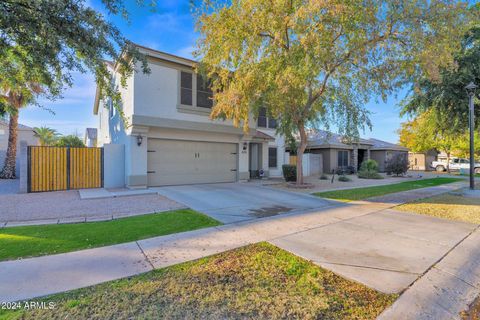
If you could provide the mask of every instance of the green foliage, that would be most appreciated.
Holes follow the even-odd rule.
[[[367,160],[362,162],[361,166],[360,167],[360,171],[374,172],[378,172],[378,164],[375,160],[371,159],[369,159]]]
[[[39,138],[40,145],[43,146],[50,146],[54,145],[57,141],[59,135],[57,131],[53,129],[43,126],[44,127],[35,127],[33,128],[35,137]]]
[[[338,177],[338,181],[345,182],[350,182],[351,180],[350,178],[345,175],[341,175]]]
[[[409,166],[409,162],[407,157],[406,154],[398,154],[398,153],[393,155],[390,159],[388,159],[386,164],[385,169],[387,173],[391,173],[397,175],[397,176],[405,174],[408,170]]]
[[[118,28],[108,21],[103,13],[97,12],[89,6],[87,0],[64,0],[60,1],[44,0],[6,0],[0,2],[0,61],[7,62],[11,59],[12,52],[28,71],[39,75],[47,93],[52,96],[58,96],[63,88],[73,84],[72,74],[76,72],[84,73],[88,70],[92,72],[101,90],[101,98],[106,96],[110,97],[118,104],[120,97],[118,88],[111,86],[112,76],[108,71],[104,61],[105,57],[117,62],[117,69],[123,86],[127,77],[133,73],[135,65],[139,62],[143,71],[148,72],[146,60],[130,42],[122,36]],[[122,14],[125,18],[127,14],[123,0],[102,0],[107,14]],[[16,75],[0,69],[0,79],[11,82],[17,79]]]
[[[295,165],[284,164],[283,166],[282,164],[282,170],[284,179],[288,182],[295,182],[296,180],[297,174],[296,176],[297,169]]]
[[[85,147],[85,145],[83,141],[78,137],[75,135],[66,135],[68,136],[63,136],[58,139],[55,144],[55,146],[62,147]]]
[[[328,176],[322,173],[320,177],[318,178],[321,180],[329,180]]]
[[[403,123],[399,132],[400,140],[400,144],[407,147],[414,152],[426,152],[432,149],[444,152],[449,155],[456,150],[459,150],[465,147],[465,134],[460,134],[455,130],[454,126],[450,126],[449,122],[445,121],[439,110],[435,109],[428,109],[409,122]]]
[[[378,173],[378,164],[376,161],[372,159],[368,159],[368,160],[363,161],[358,172],[358,176],[359,178],[368,179],[383,179],[383,176]]]
[[[359,129],[370,126],[369,113],[363,106],[373,95],[385,98],[396,89],[413,80],[437,75],[439,67],[451,67],[453,60],[452,53],[460,47],[457,40],[469,26],[473,13],[468,11],[463,3],[454,0],[432,1],[400,1],[396,0],[374,1],[277,1],[272,3],[261,0],[233,0],[228,2],[211,0],[206,2],[196,11],[197,25],[200,34],[199,47],[196,54],[201,60],[200,69],[212,78],[215,106],[212,110],[211,117],[232,119],[234,125],[249,129],[250,113],[258,114],[260,107],[266,107],[271,115],[279,120],[278,131],[287,135],[297,133],[301,138],[296,152],[301,159],[307,143],[306,127],[322,125],[327,128],[335,123],[346,136],[359,136]],[[303,183],[303,178],[299,169],[297,183]]]
[[[465,90],[465,86],[472,81],[479,85],[480,83],[480,68],[478,68],[478,61],[480,61],[480,21],[477,17],[476,24],[461,37],[461,49],[455,54],[455,69],[447,68],[440,68],[438,77],[435,79],[422,79],[416,83],[415,89],[410,97],[404,102],[403,113],[418,115],[423,113],[428,110],[435,110],[440,118],[440,122],[451,131],[462,134],[468,126],[468,96]],[[475,114],[476,126],[480,126],[480,108],[477,107],[480,102],[477,97],[476,102]],[[478,12],[480,7],[477,4],[477,9],[472,11]],[[480,90],[477,88],[477,95]]]

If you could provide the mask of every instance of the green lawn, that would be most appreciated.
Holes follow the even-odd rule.
[[[259,243],[205,258],[146,273],[142,275],[43,298],[43,301],[56,303],[54,310],[4,311],[3,319],[196,319],[374,319],[397,298],[397,295],[387,295],[366,287],[356,282],[347,280],[308,261],[298,257],[267,243]],[[3,315],[0,309],[0,320]]]
[[[207,216],[189,209],[183,209],[161,213],[144,215],[100,222],[31,226],[4,228],[0,230],[0,260],[4,260],[60,253],[133,241],[147,238],[219,225],[219,222]]]
[[[425,180],[408,181],[387,185],[369,187],[340,190],[314,193],[315,196],[334,199],[342,201],[351,201],[364,199],[372,197],[385,195],[387,194],[410,190],[415,189],[435,186],[465,180],[463,179],[456,178],[438,177],[440,178],[424,179]]]

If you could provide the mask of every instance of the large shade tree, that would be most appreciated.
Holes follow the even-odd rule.
[[[134,72],[134,66],[141,60],[142,71],[149,72],[146,60],[138,51],[121,33],[118,28],[107,20],[104,15],[90,7],[87,0],[1,0],[0,5],[0,60],[8,59],[8,51],[17,46],[29,53],[22,56],[22,63],[29,68],[33,68],[44,77],[47,90],[49,94],[56,96],[60,94],[59,88],[73,85],[72,73],[92,71],[101,90],[102,99],[108,96],[115,102],[120,102],[120,95],[118,89],[112,85],[112,75],[107,69],[103,59],[111,59],[117,63],[117,71],[121,77],[123,86],[126,78]],[[128,19],[128,15],[123,1],[119,0],[102,0],[106,14],[120,14]],[[1,78],[7,78],[9,74],[0,74]],[[142,5],[145,1],[137,0]]]
[[[397,0],[378,1],[258,0],[233,0],[228,2],[207,0],[197,10],[197,24],[200,35],[197,53],[201,60],[200,69],[211,77],[215,104],[210,117],[232,119],[234,124],[248,129],[250,125],[250,115],[257,113],[260,107],[266,107],[270,115],[279,119],[279,132],[289,135],[298,135],[300,139],[297,150],[297,183],[303,183],[301,159],[307,144],[307,128],[320,125],[328,127],[335,124],[341,133],[354,138],[358,137],[360,128],[371,125],[364,104],[374,96],[384,98],[398,88],[423,76],[432,79],[438,77],[440,67],[450,67],[452,63],[452,53],[460,47],[457,40],[471,21],[466,3],[452,0],[425,1]]]
[[[461,50],[455,54],[455,62],[456,68],[440,68],[440,77],[437,79],[421,78],[415,85],[410,96],[404,103],[403,112],[412,115],[420,114],[430,109],[435,109],[441,111],[441,121],[452,130],[461,134],[468,126],[468,96],[464,86],[473,81],[480,86],[480,24],[477,19],[477,24],[465,33],[461,38]],[[475,112],[476,126],[480,126],[480,108],[476,107]],[[478,98],[473,100],[477,106],[480,102]],[[478,10],[478,4],[477,8],[471,10]],[[479,89],[476,94],[480,93]]]

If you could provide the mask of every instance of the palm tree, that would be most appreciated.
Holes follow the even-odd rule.
[[[7,151],[4,166],[0,173],[0,178],[7,179],[16,179],[15,171],[17,146],[17,137],[19,110],[29,104],[34,102],[36,97],[40,94],[44,92],[42,85],[42,78],[40,74],[28,66],[24,65],[19,57],[24,51],[20,48],[16,48],[9,51],[6,59],[0,60],[0,104],[9,116],[9,134]],[[10,76],[2,77],[2,74],[7,74]]]
[[[59,135],[57,131],[54,129],[44,126],[42,127],[35,127],[33,128],[35,137],[39,138],[40,145],[43,146],[50,146],[55,144],[57,140]]]

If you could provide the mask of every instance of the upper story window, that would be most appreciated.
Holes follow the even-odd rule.
[[[209,83],[211,82],[206,79],[204,79],[201,75],[197,75],[197,107],[208,108],[212,108],[213,104],[213,93],[211,89],[211,84]]]
[[[210,109],[213,107],[213,93],[211,89],[211,85],[210,81],[203,79],[202,75],[196,74],[195,76],[193,72],[180,71],[180,105],[187,106],[196,107]]]
[[[193,104],[193,74],[188,72],[183,72],[182,70],[181,75],[180,96],[182,105],[187,105],[192,106]]]
[[[266,108],[260,108],[258,117],[257,122],[257,126],[261,128],[269,128],[274,129],[277,127],[277,123],[276,119],[268,117],[267,115]]]

